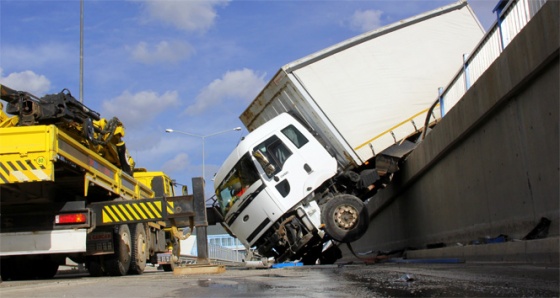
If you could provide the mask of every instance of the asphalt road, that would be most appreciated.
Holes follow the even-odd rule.
[[[60,274],[53,280],[13,281],[5,281],[0,284],[0,297],[131,297],[559,297],[559,272],[558,263],[553,266],[518,264],[420,264],[380,263],[370,265],[358,264],[292,267],[277,269],[248,269],[228,268],[225,273],[205,275],[175,275],[171,273],[151,269],[141,275],[134,276],[93,278],[85,274]]]

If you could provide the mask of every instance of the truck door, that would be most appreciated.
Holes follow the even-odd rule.
[[[257,169],[253,159],[248,151],[239,160],[224,177],[216,189],[216,194],[219,208],[224,218],[224,222],[228,227],[243,244],[249,247],[255,243],[259,238],[284,212],[277,204],[275,199],[271,197],[265,190],[267,186],[262,180],[261,170]]]
[[[285,211],[287,211],[304,198],[310,191],[304,190],[304,184],[310,173],[310,169],[298,151],[304,145],[309,141],[291,125],[282,130],[281,134],[272,136],[258,145],[253,149],[253,155],[257,160],[261,166],[264,173],[263,179],[268,186],[266,190],[270,192],[270,196],[276,199],[278,204]]]

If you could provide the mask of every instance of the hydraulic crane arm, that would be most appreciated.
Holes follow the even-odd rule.
[[[85,146],[98,153],[130,175],[133,173],[134,160],[128,156],[123,138],[124,134],[124,126],[117,117],[108,120],[101,118],[99,113],[90,109],[72,96],[67,88],[56,94],[49,94],[39,98],[27,92],[14,90],[4,85],[0,85],[0,99],[7,101],[6,113],[15,116],[11,118],[4,113],[0,114],[0,125],[7,126],[55,125],[66,132]]]
[[[20,116],[19,126],[43,124],[55,124],[62,121],[71,120],[82,123],[93,120],[100,120],[100,114],[88,108],[73,97],[68,89],[63,89],[60,93],[47,95],[41,98],[39,98],[27,92],[17,91],[3,85],[1,87],[1,99],[7,101],[6,113]]]

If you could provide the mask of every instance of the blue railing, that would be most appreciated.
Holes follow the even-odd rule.
[[[499,2],[494,11],[497,16],[497,20],[471,54],[463,57],[464,63],[462,68],[446,88],[440,88],[439,92],[439,99],[441,115],[443,117],[462,97],[467,91],[499,56],[511,41],[540,9],[547,0],[503,0]]]

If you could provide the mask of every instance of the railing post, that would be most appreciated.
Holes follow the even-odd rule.
[[[493,12],[495,12],[497,18],[496,22],[496,26],[498,31],[500,46],[500,55],[503,50],[504,50],[505,46],[503,33],[502,22],[503,20],[501,15],[502,15],[503,8],[505,7],[508,1],[501,0],[494,9]]]
[[[443,87],[439,87],[438,90],[438,98],[440,106],[440,112],[442,119],[444,116],[446,111],[445,110],[445,104],[443,94]]]
[[[467,91],[470,87],[470,82],[468,64],[468,54],[463,54],[463,72],[465,84],[465,91]]]

